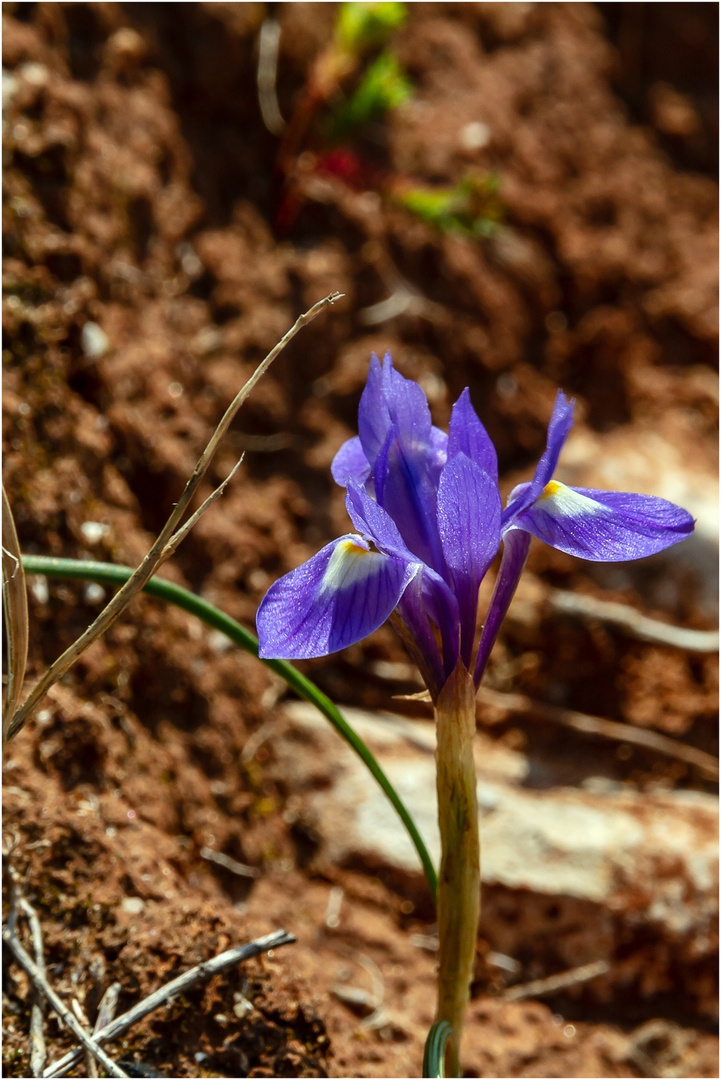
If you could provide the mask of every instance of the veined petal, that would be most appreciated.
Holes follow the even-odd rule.
[[[549,423],[546,448],[538,463],[533,480],[529,483],[517,487],[511,495],[502,516],[502,523],[504,531],[513,524],[517,517],[530,507],[553,477],[561,451],[573,424],[573,412],[576,399],[569,399],[560,389],[557,394],[551,419]]]
[[[348,484],[346,498],[346,508],[355,528],[384,553],[411,562],[419,561],[409,550],[392,518],[367,492],[365,488],[352,481]]]
[[[581,488],[570,488],[556,481],[550,481],[531,507],[515,519],[516,526],[529,532],[557,549],[587,560],[611,562],[632,560],[656,553],[688,537],[694,529],[694,520],[686,511],[659,497]]]
[[[475,686],[480,685],[492,649],[515,592],[528,555],[531,541],[531,535],[519,528],[511,527],[503,537],[503,554],[494,589],[479,643],[474,673]]]
[[[366,385],[361,396],[358,414],[359,441],[366,457],[372,467],[386,437],[391,422],[384,393],[383,369],[377,355],[372,353]],[[390,357],[383,358],[388,362]]]
[[[437,663],[438,647],[429,631],[428,618],[433,621],[440,631],[444,657],[451,672],[458,657],[458,640],[459,606],[456,596],[447,582],[434,569],[419,561],[406,545],[395,523],[388,513],[371,498],[365,489],[351,483],[346,498],[346,507],[355,527],[369,540],[384,553],[417,565],[420,570],[413,589],[406,592],[399,610],[416,635],[418,648],[428,653],[430,665]]]
[[[497,482],[498,476],[497,454],[488,433],[478,417],[472,405],[467,387],[453,406],[449,428],[447,455],[449,459],[461,452]]]
[[[394,368],[390,354],[384,356],[382,366],[376,354],[372,355],[368,379],[360,401],[358,420],[360,444],[372,468],[385,442],[391,425],[395,428],[396,436],[404,445],[408,453],[420,455],[439,468],[445,463],[447,435],[432,425],[430,412],[425,393],[417,383],[404,377]]]
[[[371,474],[371,467],[362,448],[360,440],[357,436],[346,441],[337,452],[331,464],[331,472],[334,480],[340,487],[346,487],[349,479],[362,486]]]
[[[437,510],[439,531],[445,560],[450,572],[461,615],[461,651],[465,664],[469,666],[475,632],[478,591],[481,582],[500,545],[500,528],[501,506],[497,482],[464,453],[458,453],[446,463],[440,478]]]
[[[493,479],[462,452],[448,461],[441,475],[438,496],[438,522],[445,561],[457,581],[466,576],[479,584],[500,546],[500,520],[501,510],[499,489]]]
[[[436,506],[439,469],[434,468],[423,448],[417,449],[400,439],[394,425],[390,425],[384,444],[375,460],[373,474],[376,499],[394,520],[406,545],[416,557],[439,573],[443,574],[444,564],[436,516]]]
[[[371,550],[366,541],[358,535],[348,534],[328,544],[313,558],[272,585],[258,609],[257,626],[260,645],[259,654],[262,658],[297,659],[326,655],[359,641],[383,624],[397,605],[407,586],[419,570],[419,566]]]

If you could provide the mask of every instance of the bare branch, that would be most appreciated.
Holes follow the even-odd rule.
[[[249,943],[226,951],[213,958],[190,969],[155,991],[124,1014],[111,1022],[96,1033],[95,1038],[99,1044],[115,1039],[129,1028],[175,995],[186,992],[192,987],[226,969],[268,951],[295,942],[294,936],[281,930]],[[43,1077],[52,1077],[65,1075],[83,1055],[82,1049],[75,1049],[45,1069]]]
[[[237,875],[248,878],[255,878],[259,877],[259,871],[255,868],[241,863],[227,855],[216,851],[208,847],[203,847],[200,852],[200,856],[205,860],[220,866]]]
[[[9,725],[8,738],[12,737],[21,729],[30,713],[42,699],[53,684],[61,678],[90,644],[107,631],[127,605],[143,588],[172,551],[166,552],[168,546],[186,511],[220,443],[236,414],[258,381],[281,351],[303,327],[309,323],[326,307],[336,302],[342,294],[334,292],[317,303],[300,316],[279,342],[264,359],[236,396],[221,420],[196,465],[177,504],[144,560],[132,576],[113,597],[91,625],[50,667],[38,682],[26,700],[16,711]]]
[[[47,1053],[45,1041],[43,1024],[44,1018],[43,999],[41,994],[36,987],[30,1020],[30,1063],[32,1075],[36,1077],[41,1076],[47,1059]],[[35,910],[25,898],[21,897],[18,902],[18,907],[25,913],[29,923],[37,967],[43,978],[47,978],[44,956],[44,950],[41,925]]]
[[[540,997],[577,984],[588,981],[608,972],[611,965],[605,960],[599,960],[566,971],[555,975],[514,986],[505,991],[502,996],[505,1001],[512,1001]]]
[[[225,480],[221,483],[192,515],[184,525],[170,538],[162,554],[163,561],[171,556],[183,540],[196,524],[200,518],[211,505],[222,495],[243,461],[244,455],[242,455]]]
[[[9,948],[20,965],[29,977],[34,988],[43,995],[48,1002],[82,1044],[103,1067],[111,1077],[126,1077],[126,1073],[120,1069],[85,1030],[51,986],[37,964],[31,958],[15,935],[5,928],[2,932],[2,943]],[[77,1051],[78,1059],[83,1056],[83,1049]]]
[[[521,714],[533,714],[543,719],[589,734],[641,746],[697,767],[712,779],[719,779],[719,760],[712,755],[657,732],[629,724],[609,720],[535,701],[522,694],[503,693],[481,686],[477,695],[481,701]]]
[[[618,627],[631,636],[645,641],[668,645],[690,652],[712,653],[719,651],[719,633],[715,631],[706,631],[673,626],[648,617],[631,606],[563,590],[552,590],[546,600],[549,607],[559,613],[573,615],[588,619],[596,619]]]

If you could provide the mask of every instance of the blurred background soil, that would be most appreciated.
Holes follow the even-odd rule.
[[[278,106],[290,119],[338,17],[336,4],[8,3],[3,4],[3,250],[4,476],[24,551],[137,564],[176,500],[209,434],[237,389],[302,310],[335,289],[346,295],[295,339],[248,400],[211,469],[205,495],[246,451],[238,476],[163,571],[249,626],[269,584],[347,528],[342,494],[328,474],[334,452],[351,434],[371,352],[391,351],[398,369],[422,383],[440,427],[465,385],[498,449],[504,493],[528,475],[541,451],[557,386],[578,397],[578,422],[564,461],[571,482],[654,492],[681,502],[698,518],[697,536],[674,553],[636,566],[592,567],[538,545],[527,578],[541,603],[550,586],[624,602],[677,625],[704,630],[715,625],[717,375],[717,6],[713,4],[416,3],[389,40],[413,90],[405,104],[368,124],[339,149],[326,138],[323,109],[279,167],[280,138],[262,123],[257,80],[259,36],[265,18],[279,21]],[[338,865],[309,857],[323,842],[288,809],[292,788],[274,766],[273,729],[285,691],[264,668],[182,613],[141,597],[55,688],[5,756],[5,843],[42,920],[50,978],[92,1010],[105,984],[121,981],[121,1010],[190,965],[246,938],[283,927],[298,943],[177,1000],[127,1033],[114,1054],[176,1076],[417,1076],[433,1007],[432,911],[423,891],[372,865]],[[705,952],[691,999],[672,979],[636,981],[604,1001],[582,991],[511,1002],[481,940],[466,1064],[469,1076],[716,1076],[714,947]],[[526,618],[521,604],[497,645],[488,686],[668,735],[716,755],[717,660],[560,617]],[[714,789],[694,765],[626,743],[598,740],[507,708],[479,715],[488,737],[545,765],[567,786],[602,776],[635,792]],[[401,645],[386,627],[345,653],[301,665],[339,705],[428,715],[391,699],[414,688]],[[31,679],[86,627],[105,595],[95,586],[31,579]],[[497,225],[477,238],[424,221],[393,194],[414,184],[441,190],[471,176]],[[13,966],[5,982],[5,1076],[28,1076],[29,985]],[[255,869],[242,878],[200,856],[209,847]],[[516,983],[555,973],[514,961]],[[47,1028],[54,1053],[71,1044],[52,1019]],[[367,989],[383,986],[383,1010]]]

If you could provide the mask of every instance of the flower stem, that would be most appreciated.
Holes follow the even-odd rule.
[[[437,905],[439,936],[438,1002],[436,1022],[447,1021],[454,1030],[448,1044],[448,1075],[460,1076],[459,1056],[463,1023],[470,996],[480,909],[480,852],[473,741],[475,734],[475,690],[473,679],[460,661],[442,690],[435,707],[437,730],[437,783],[441,840],[441,860]]]

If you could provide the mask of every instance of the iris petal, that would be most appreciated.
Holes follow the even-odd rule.
[[[259,607],[256,620],[260,645],[259,654],[262,658],[299,659],[326,655],[361,640],[384,623],[399,602],[406,588],[420,568],[413,564],[376,552],[358,535],[348,534],[328,544],[305,564],[287,574],[272,585]]]
[[[516,525],[556,548],[574,556],[594,561],[615,562],[636,559],[656,553],[688,537],[693,530],[694,520],[686,511],[663,499],[653,496],[568,487],[556,481],[551,481],[530,508],[516,518]]]
[[[440,469],[422,447],[416,448],[399,437],[394,425],[390,426],[384,443],[375,460],[373,477],[377,501],[390,515],[396,523],[403,539],[415,556],[442,575],[445,570],[436,517],[436,499]]]
[[[373,353],[371,359],[368,378],[360,400],[358,415],[359,440],[366,457],[372,468],[385,439],[391,422],[387,404],[385,400],[383,372],[379,358]],[[385,357],[387,363],[390,357]]]
[[[500,528],[501,504],[497,482],[464,453],[458,453],[448,460],[441,475],[438,493],[438,522],[444,558],[450,572],[461,615],[461,652],[465,662],[469,667],[475,631],[478,590],[484,576],[500,545]]]
[[[349,479],[358,484],[364,484],[371,474],[371,468],[362,447],[360,440],[357,436],[346,441],[337,452],[331,464],[331,473],[336,483],[342,487],[346,487]]]
[[[528,509],[552,478],[556,468],[560,454],[573,424],[573,412],[576,400],[567,398],[560,389],[557,394],[551,419],[549,423],[546,448],[538,463],[533,480],[516,488],[512,494],[502,516],[502,523],[504,530],[512,525],[517,517]]]
[[[413,589],[404,593],[400,614],[420,642],[430,643],[429,656],[439,653],[428,624],[429,619],[437,626],[441,636],[443,656],[449,675],[459,656],[459,606],[455,594],[443,578],[429,566],[418,561],[406,545],[395,523],[388,513],[371,498],[365,489],[350,484],[346,498],[346,507],[355,527],[369,540],[384,553],[413,563],[418,567],[418,575]]]
[[[461,452],[496,481],[498,477],[497,453],[485,428],[477,416],[471,402],[468,388],[466,388],[453,406],[449,428],[447,455],[449,459]]]

